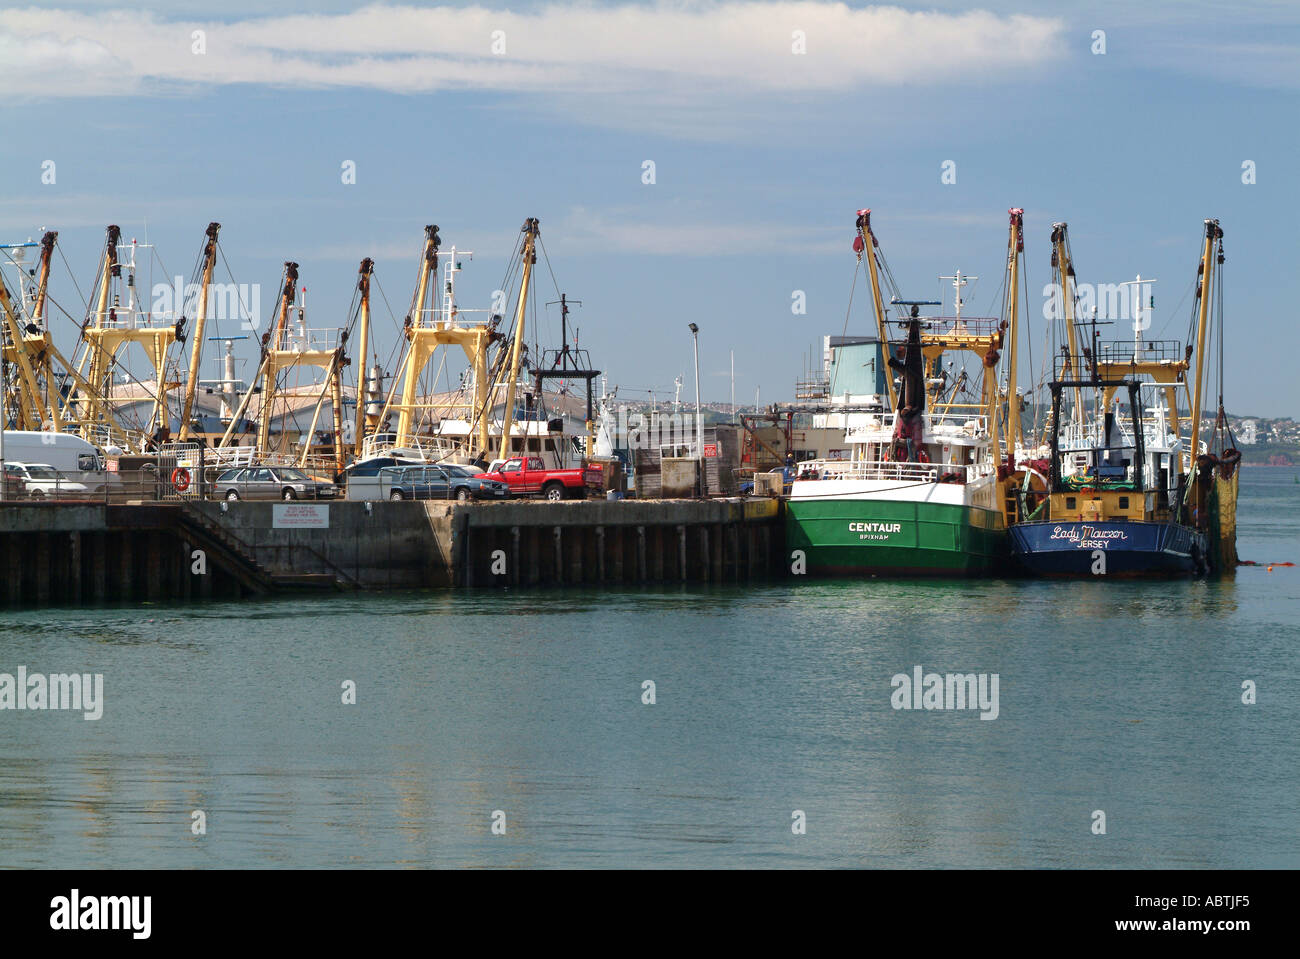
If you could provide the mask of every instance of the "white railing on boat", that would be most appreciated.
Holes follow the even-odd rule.
[[[205,462],[214,467],[224,467],[229,468],[252,465],[254,461],[255,447],[251,446],[230,446],[226,447],[214,447],[205,452]]]
[[[459,451],[460,445],[450,438],[419,436],[410,437],[407,441],[399,445],[397,432],[386,432],[369,435],[363,440],[361,455],[357,458],[362,460],[386,455],[399,448],[407,456],[430,462],[439,461]]]
[[[965,436],[974,439],[988,436],[987,416],[981,415],[971,415],[962,411],[952,410],[941,413],[927,411],[924,415],[923,429],[925,433],[933,435]],[[865,421],[852,424],[846,429],[845,442],[854,443],[879,442],[881,432],[893,433],[897,416],[896,412],[869,416]]]
[[[849,480],[872,481],[888,480],[912,482],[950,482],[964,484],[992,474],[994,470],[993,464],[942,464],[879,460],[811,460],[797,464],[795,480]]]

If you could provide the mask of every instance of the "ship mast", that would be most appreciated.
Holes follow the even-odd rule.
[[[887,321],[879,281],[876,259],[877,240],[870,225],[870,208],[858,210],[856,223],[859,234],[854,245],[859,261],[866,252],[873,305],[882,357],[887,362],[892,355],[888,336]],[[885,377],[889,400],[889,409],[897,409],[897,396],[892,374],[887,371]]]
[[[1062,380],[1080,380],[1083,373],[1078,343],[1075,314],[1075,300],[1071,286],[1075,278],[1075,271],[1070,254],[1068,240],[1068,225],[1064,222],[1056,222],[1052,226],[1051,241],[1053,245],[1052,264],[1057,270],[1060,281],[1058,285],[1060,291],[1067,338],[1067,353],[1062,369]],[[1082,426],[1084,413],[1082,389],[1075,387],[1074,419]],[[1053,424],[1052,429],[1059,429],[1059,424]]]
[[[527,218],[521,230],[525,235],[521,256],[523,268],[515,322],[512,337],[509,371],[506,389],[506,402],[503,411],[503,419],[499,458],[507,458],[514,421],[514,401],[524,335],[526,307],[531,278],[532,267],[536,260],[535,245],[540,232],[538,218]]]
[[[193,340],[179,426],[178,441],[186,441],[191,432],[191,418],[199,375],[203,340],[207,315],[208,295],[216,260],[217,240],[220,223],[210,222],[205,232],[206,239],[204,247],[202,275],[194,329],[191,335]]]
[[[1007,386],[1008,419],[1007,450],[1013,464],[1017,443],[1021,442],[1020,402],[1017,393],[1018,347],[1018,285],[1023,247],[1023,208],[1012,208],[1008,210],[1010,217],[1010,230],[1008,250],[1007,314],[1009,326],[1007,333],[1010,339]]]
[[[437,225],[426,225],[417,286],[412,310],[406,318],[405,331],[409,344],[406,358],[407,368],[398,419],[397,442],[400,447],[409,443],[417,425],[416,406],[420,374],[436,346],[436,341],[426,346],[422,341],[421,331],[433,326],[424,322],[425,306],[431,279],[436,277],[439,257],[440,236]]]
[[[373,271],[373,260],[368,257],[360,261],[358,284],[360,296],[360,319],[357,374],[358,383],[356,401],[356,415],[354,433],[354,453],[362,449],[366,423],[366,405],[365,400],[368,370],[370,303],[370,284]]]
[[[52,251],[58,235],[57,231],[48,231],[42,236],[40,258],[40,274],[31,317],[33,323],[39,326],[43,323],[44,306],[46,301]]]
[[[297,263],[285,262],[285,280],[280,301],[277,329],[282,329],[287,315],[288,306],[292,301],[297,278]],[[218,446],[225,447],[230,443],[240,421],[257,389],[255,385],[246,390]],[[273,334],[269,331],[262,338],[262,355],[257,373],[253,377],[253,384],[264,377],[269,353],[267,344]],[[263,387],[262,396],[263,409],[266,410],[268,398]],[[262,453],[261,433],[259,427],[258,452]]]
[[[266,349],[262,363],[262,381],[259,423],[256,445],[259,455],[265,455],[268,449],[272,404],[276,375],[272,359],[281,349],[289,311],[294,301],[298,276],[298,263],[285,262],[285,281],[282,290],[275,328],[269,334],[269,345]]]
[[[1189,470],[1194,467],[1199,450],[1199,435],[1202,412],[1203,371],[1209,307],[1213,289],[1216,244],[1219,248],[1217,260],[1222,261],[1221,243],[1223,232],[1217,219],[1205,219],[1205,237],[1201,262],[1198,269],[1199,279],[1197,294],[1199,298],[1198,325],[1196,348],[1196,368],[1192,412],[1191,437],[1189,447]]]

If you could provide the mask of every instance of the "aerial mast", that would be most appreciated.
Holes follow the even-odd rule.
[[[593,453],[595,441],[595,424],[593,382],[601,371],[583,367],[590,365],[589,356],[586,350],[579,349],[575,344],[571,350],[567,335],[567,320],[570,305],[583,305],[581,300],[569,301],[566,294],[561,293],[560,300],[546,304],[550,306],[558,304],[561,308],[562,345],[559,350],[547,352],[549,366],[545,363],[535,369],[538,393],[541,394],[546,378],[565,378],[584,379],[586,386],[586,454],[589,458]]]

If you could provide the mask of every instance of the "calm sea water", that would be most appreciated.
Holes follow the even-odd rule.
[[[457,592],[5,613],[0,621],[0,672],[102,672],[107,704],[98,722],[70,713],[0,711],[0,867],[678,867],[1300,867],[1300,768],[1299,570],[1253,568],[1221,582],[805,582],[752,588]],[[1239,549],[1244,559],[1300,561],[1300,489],[1289,470],[1247,469],[1243,475]],[[893,710],[891,677],[919,666],[938,672],[998,673],[1000,714]],[[1242,681],[1257,683],[1258,704],[1242,705]],[[192,835],[192,811],[205,811],[207,834]],[[344,680],[356,682],[356,705],[341,703]],[[1105,811],[1106,835],[1093,835],[1093,810]],[[793,810],[806,814],[806,835],[792,833]],[[656,703],[642,704],[642,681],[654,681]],[[505,835],[491,832],[496,810],[504,813]]]

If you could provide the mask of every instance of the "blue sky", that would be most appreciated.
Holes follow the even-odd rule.
[[[261,283],[268,312],[283,260],[299,262],[314,326],[344,323],[360,257],[375,256],[379,281],[399,321],[410,296],[424,223],[439,223],[444,242],[475,251],[459,287],[462,307],[487,306],[525,216],[536,216],[561,289],[584,304],[575,316],[583,345],[626,398],[669,392],[678,373],[690,383],[690,322],[699,323],[704,399],[728,398],[728,351],[735,349],[737,401],[789,399],[809,348],[846,327],[855,210],[866,205],[904,294],[929,298],[954,268],[980,275],[966,308],[995,313],[1009,206],[1024,206],[1034,361],[1041,361],[1051,222],[1068,221],[1080,281],[1104,284],[1157,276],[1155,332],[1184,335],[1204,217],[1218,216],[1226,233],[1227,406],[1238,413],[1300,415],[1295,329],[1300,93],[1300,8],[1282,3],[923,4],[888,8],[827,4],[279,4],[273,20],[253,4],[172,3],[141,3],[107,14],[97,4],[55,1],[45,7],[0,7],[0,67],[6,135],[0,145],[0,238],[13,242],[53,228],[83,290],[89,287],[106,222],[155,244],[168,272],[188,275],[209,219],[222,222],[222,245],[237,283]],[[378,301],[379,357],[388,360],[397,330]],[[847,332],[869,332],[866,292],[860,281]],[[69,278],[59,270],[52,292],[67,307],[78,303]],[[541,316],[543,345],[556,346],[558,314]],[[207,53],[191,53],[192,30],[206,30]],[[807,314],[791,314],[792,291],[806,292]],[[56,184],[41,184],[42,162],[57,162]],[[956,162],[956,184],[940,183],[943,161]],[[791,53],[793,30],[804,29],[807,53]],[[556,299],[549,273],[540,271],[540,296]],[[343,161],[356,162],[356,184],[341,183]],[[1105,30],[1106,54],[1092,54],[1094,30]],[[490,52],[495,29],[505,30],[505,54]],[[1242,184],[1244,160],[1254,161],[1257,183]],[[643,161],[655,162],[656,183],[642,183]]]

